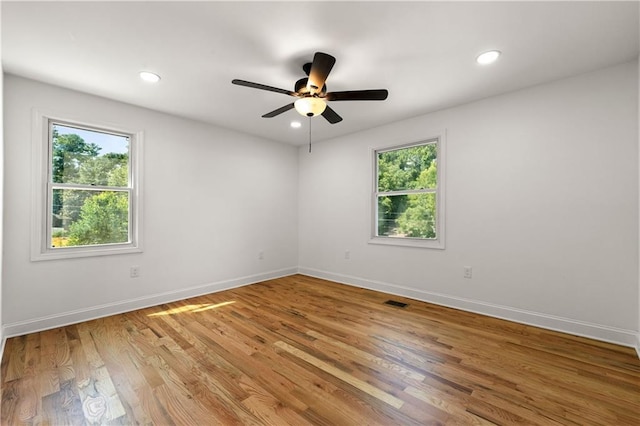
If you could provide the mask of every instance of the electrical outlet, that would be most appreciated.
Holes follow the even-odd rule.
[[[350,258],[350,252],[348,249],[346,252],[345,250],[344,256],[345,260],[349,260]]]
[[[463,268],[464,274],[464,278],[471,279],[472,277],[472,267],[470,266],[464,266]]]
[[[140,267],[136,265],[130,267],[130,277],[132,278],[136,278],[140,276]]]
[[[260,251],[258,254],[258,259],[260,260],[264,260],[264,251]]]

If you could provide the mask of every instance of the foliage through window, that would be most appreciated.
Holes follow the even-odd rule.
[[[379,237],[390,239],[398,239],[422,241],[438,241],[441,237],[439,202],[439,138],[418,144],[375,151],[376,183],[374,198],[375,220],[374,238]]]
[[[46,127],[46,151],[42,158],[46,158],[46,194],[41,194],[45,200],[39,205],[44,214],[38,233],[42,239],[41,251],[33,259],[82,256],[119,253],[129,251],[138,251],[136,197],[137,189],[135,148],[141,135],[81,125],[42,117],[42,127]]]

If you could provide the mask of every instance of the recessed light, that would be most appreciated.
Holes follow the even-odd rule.
[[[299,128],[301,127],[301,123],[298,121],[292,121],[290,124],[291,127],[294,128]]]
[[[477,63],[484,65],[490,64],[496,61],[501,54],[501,52],[497,50],[493,50],[482,53],[476,59]]]
[[[147,82],[154,83],[158,82],[160,80],[160,76],[154,73],[146,71],[141,71],[139,74],[141,79]]]

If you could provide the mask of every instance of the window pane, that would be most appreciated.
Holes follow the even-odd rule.
[[[436,239],[436,193],[424,193],[420,194],[382,196],[378,196],[378,236],[431,239]]]
[[[378,153],[378,192],[383,192],[414,189],[435,189],[437,185],[437,147],[435,143],[429,143],[429,144]]]
[[[52,194],[51,247],[83,246],[100,244],[125,243],[129,242],[129,193],[125,191],[100,191],[65,189],[53,189]]]
[[[78,128],[52,123],[52,182],[121,187],[128,187],[129,138],[125,136]]]

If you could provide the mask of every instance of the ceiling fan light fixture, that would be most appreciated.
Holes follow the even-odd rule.
[[[501,54],[501,52],[497,50],[493,50],[482,53],[476,59],[477,63],[481,64],[482,65],[487,65],[492,63],[496,61]]]
[[[323,113],[326,107],[326,104],[324,100],[319,98],[313,97],[307,97],[296,100],[294,103],[295,110],[303,116],[312,117]]]

